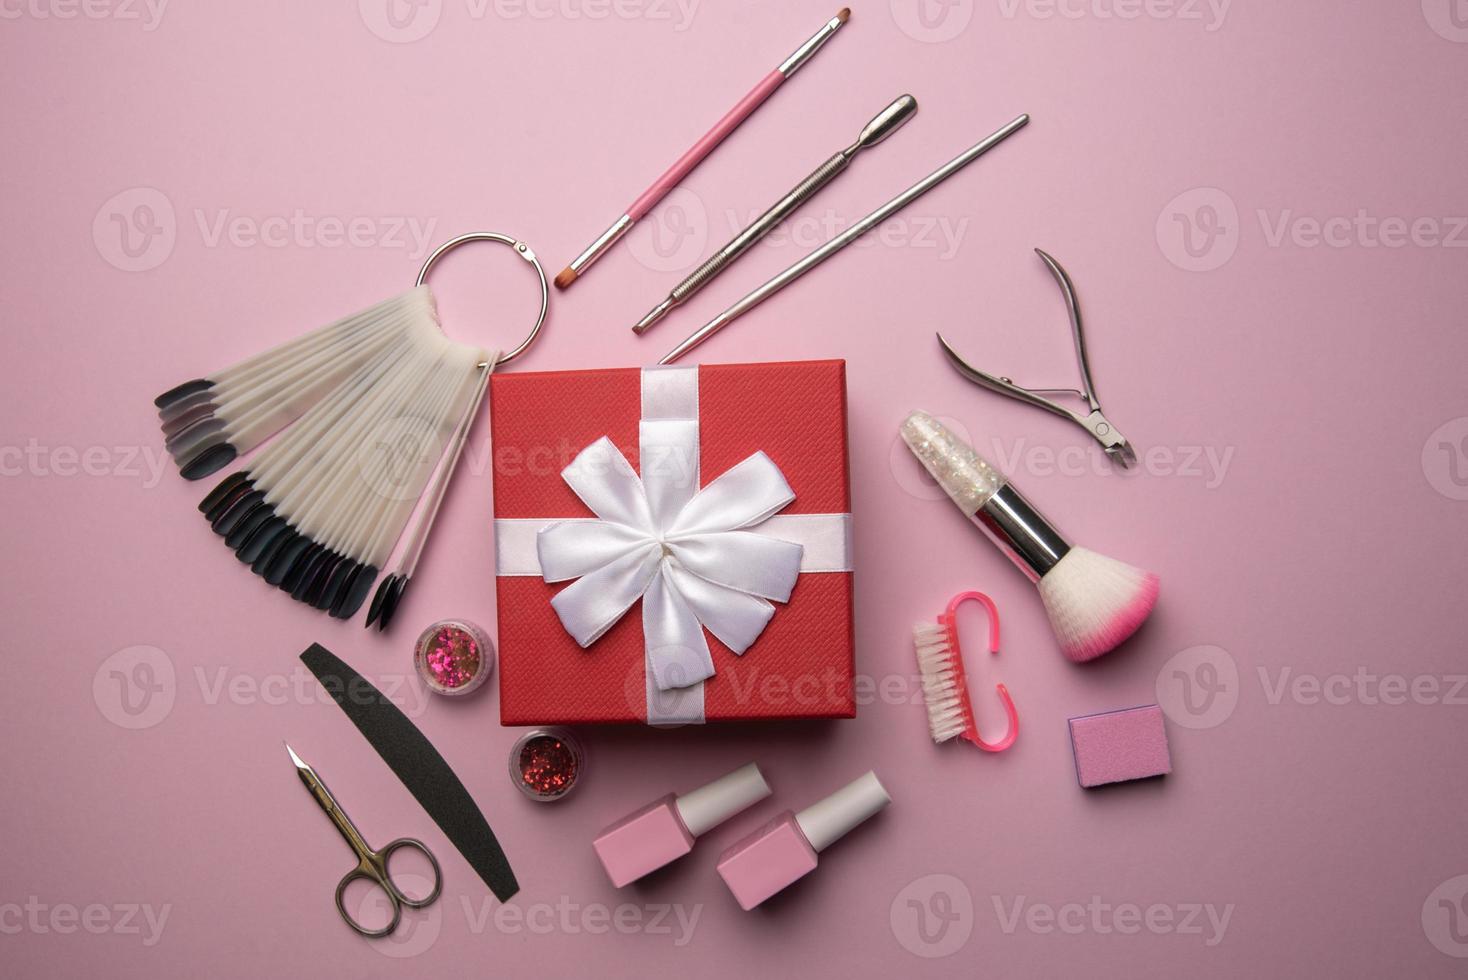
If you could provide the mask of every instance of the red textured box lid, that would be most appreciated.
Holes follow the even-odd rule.
[[[705,484],[756,451],[764,450],[780,468],[797,496],[782,514],[850,513],[844,361],[816,361],[700,366],[698,382],[701,478]],[[495,374],[491,391],[494,510],[497,519],[562,519],[594,516],[563,481],[559,472],[584,448],[605,434],[636,468],[641,404],[641,368],[582,371]],[[497,576],[501,725],[646,721],[641,607],[634,605],[601,639],[583,651],[562,627],[549,601],[564,584],[548,585],[535,576]],[[717,674],[704,683],[706,720],[855,716],[851,573],[801,573],[789,603],[782,605],[754,645],[740,658],[705,631]]]

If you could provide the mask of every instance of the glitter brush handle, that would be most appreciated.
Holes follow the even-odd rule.
[[[1058,564],[1072,546],[1047,519],[1005,478],[967,444],[930,415],[914,411],[901,426],[902,437],[916,457],[954,503],[1034,583]]]

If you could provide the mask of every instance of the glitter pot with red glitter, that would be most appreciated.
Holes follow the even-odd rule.
[[[509,763],[511,780],[524,795],[537,802],[548,802],[565,798],[578,783],[584,770],[585,756],[580,742],[565,728],[535,729],[521,736],[511,749]]]
[[[481,686],[493,670],[495,655],[494,645],[482,628],[464,620],[443,620],[428,627],[420,636],[416,644],[414,658],[415,667],[427,686],[436,693],[455,696],[467,694]]]

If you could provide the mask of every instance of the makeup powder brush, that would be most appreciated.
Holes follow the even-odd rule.
[[[1092,660],[1116,648],[1140,627],[1153,610],[1159,594],[1158,576],[1068,542],[1011,484],[970,447],[928,414],[914,411],[901,425],[901,435],[911,450],[954,503],[1037,586],[1054,631],[1066,656],[1077,663]]]

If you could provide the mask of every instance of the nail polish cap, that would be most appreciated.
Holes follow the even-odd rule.
[[[817,803],[796,813],[795,820],[814,850],[819,852],[891,803],[891,798],[874,773],[870,771]]]
[[[688,793],[676,797],[675,804],[679,815],[688,831],[695,836],[699,836],[755,803],[769,796],[772,792],[756,764],[750,763]]]

